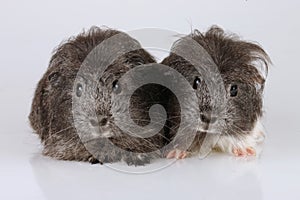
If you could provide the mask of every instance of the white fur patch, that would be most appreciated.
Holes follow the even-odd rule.
[[[114,134],[113,135],[112,131],[106,131],[102,133],[102,137],[112,137]]]
[[[237,137],[233,137],[226,135],[220,135],[220,137],[215,147],[220,150],[224,152],[233,153],[233,149],[245,149],[249,147],[251,147],[255,149],[258,156],[260,152],[256,151],[258,150],[258,146],[264,142],[265,136],[264,129],[259,119],[256,123],[255,127],[249,135]]]

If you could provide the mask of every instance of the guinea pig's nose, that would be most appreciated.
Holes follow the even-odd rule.
[[[100,126],[98,125],[102,126],[105,126],[107,124],[108,120],[108,118],[106,117],[99,117],[98,115],[98,120],[92,119],[90,119],[90,122],[92,126]]]
[[[202,122],[207,123],[215,123],[217,121],[217,117],[213,116],[212,116],[209,114],[200,114],[200,118]]]
[[[101,126],[105,126],[106,125],[108,121],[107,117],[98,117],[100,127]]]

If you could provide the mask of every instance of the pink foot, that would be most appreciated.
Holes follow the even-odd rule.
[[[179,159],[183,159],[187,157],[187,153],[186,151],[182,151],[178,149],[175,149],[171,151],[167,154],[166,158],[170,159],[174,158]]]
[[[247,155],[252,156],[256,156],[256,150],[252,147],[248,147],[247,149],[246,147]]]
[[[239,148],[235,148],[232,150],[233,154],[237,157],[253,156],[257,155],[256,154],[256,150],[252,147],[248,147],[245,149]]]

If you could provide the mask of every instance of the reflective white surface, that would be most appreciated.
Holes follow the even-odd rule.
[[[1,64],[0,85],[0,199],[82,199],[86,198],[103,199],[216,199],[300,199],[300,131],[299,122],[300,116],[299,63],[299,41],[300,29],[298,20],[300,5],[299,1],[262,1],[256,0],[196,1],[192,4],[185,1],[135,1],[101,2],[97,1],[76,3],[72,1],[51,1],[47,2],[37,1],[1,1],[0,14],[0,52]],[[262,154],[259,158],[240,159],[226,155],[214,154],[203,160],[192,158],[181,160],[168,167],[152,173],[139,175],[118,172],[106,166],[92,165],[86,163],[58,161],[42,156],[40,143],[28,125],[28,117],[32,96],[37,82],[45,71],[53,48],[59,44],[61,40],[75,34],[92,25],[105,25],[127,31],[147,27],[154,27],[173,30],[182,33],[189,33],[190,26],[204,30],[212,24],[218,24],[226,29],[242,35],[244,39],[258,41],[270,55],[273,61],[265,90],[265,108],[266,112],[264,122],[267,132],[267,137]],[[167,161],[159,160],[147,167],[156,167]],[[111,165],[117,167],[124,167],[121,163]],[[139,166],[136,170],[144,171]]]
[[[39,143],[36,137],[22,134],[1,134],[1,163],[0,167],[1,183],[0,199],[83,199],[87,197],[98,199],[141,199],[250,199],[300,199],[299,186],[300,164],[299,156],[300,148],[298,144],[300,137],[297,133],[290,135],[288,142],[283,140],[285,136],[279,137],[269,137],[260,159],[250,158],[236,158],[224,155],[214,154],[203,160],[192,158],[178,161],[166,168],[155,172],[141,175],[124,173],[113,170],[107,166],[93,165],[86,163],[58,161],[42,156],[38,149]],[[158,160],[152,166],[159,165],[166,161]],[[118,163],[112,165],[119,167],[123,164]]]

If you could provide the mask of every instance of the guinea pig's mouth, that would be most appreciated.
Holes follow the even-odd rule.
[[[108,138],[112,137],[116,135],[109,127],[101,127],[97,126],[99,127],[93,127],[91,131],[91,136],[94,138]]]
[[[110,138],[116,135],[111,131],[107,130],[102,132],[96,131],[91,131],[89,135],[89,138],[93,140],[93,139],[102,138]]]
[[[102,135],[102,137],[107,137],[107,138],[115,136],[115,135],[112,131],[108,130],[105,131],[101,133]]]
[[[219,132],[218,131],[214,129],[204,128],[200,126],[197,128],[197,134],[207,134],[205,133],[210,134],[218,134]]]

